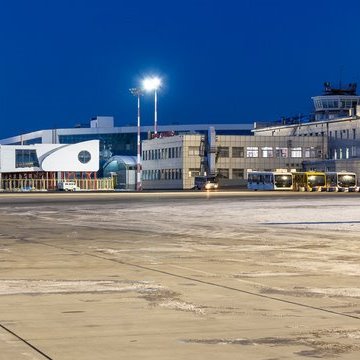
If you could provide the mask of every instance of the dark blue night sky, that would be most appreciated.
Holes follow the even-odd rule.
[[[246,123],[275,120],[281,117],[309,113],[312,109],[311,96],[322,94],[324,80],[337,83],[360,82],[359,1],[275,0],[232,0],[132,1],[112,0],[30,1],[0,1],[0,42],[1,46],[0,67],[0,138],[36,130],[57,127],[72,127],[76,124],[86,124],[91,117],[98,115],[113,115],[117,126],[136,124],[136,99],[131,96],[128,89],[139,85],[142,78],[155,73],[163,78],[164,86],[159,92],[158,124],[185,123]],[[153,97],[148,95],[143,98],[142,124],[152,124]]]

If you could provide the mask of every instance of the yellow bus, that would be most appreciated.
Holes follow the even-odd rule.
[[[294,191],[326,191],[326,175],[324,172],[309,171],[305,172],[293,172],[293,187]]]

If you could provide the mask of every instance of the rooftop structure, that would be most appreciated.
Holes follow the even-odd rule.
[[[346,87],[339,86],[338,88],[332,87],[330,83],[326,82],[324,85],[324,93],[322,96],[318,96],[312,97],[313,103],[314,101],[315,115],[314,120],[317,121],[327,120],[331,120],[344,117],[354,116],[357,106],[360,105],[360,97],[356,93],[357,83],[351,83]]]
[[[324,149],[324,160],[308,160],[304,161],[304,168],[308,170],[319,170],[334,171],[340,169],[360,173],[360,97],[356,93],[356,84],[352,83],[345,87],[340,86],[337,88],[332,87],[330,83],[324,83],[324,95],[313,97],[315,109],[315,116],[313,120],[305,122],[299,121],[289,123],[265,124],[256,124],[253,130],[255,137],[262,136],[268,137],[287,136],[296,136],[300,138],[316,137],[323,139],[323,143],[328,145]]]

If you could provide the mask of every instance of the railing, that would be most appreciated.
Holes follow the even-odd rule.
[[[36,191],[53,191],[58,189],[57,184],[64,181],[71,181],[75,182],[80,191],[99,191],[114,190],[114,183],[112,178],[103,178],[99,179],[73,179],[69,180],[43,179],[1,179],[0,190],[5,191],[13,192]]]

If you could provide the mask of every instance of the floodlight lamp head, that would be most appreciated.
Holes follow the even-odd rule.
[[[142,90],[139,88],[130,88],[129,90],[132,95],[137,96],[141,96],[142,94]]]
[[[143,80],[143,88],[147,91],[157,90],[161,85],[161,79],[157,77],[150,77],[152,78],[147,78]]]

